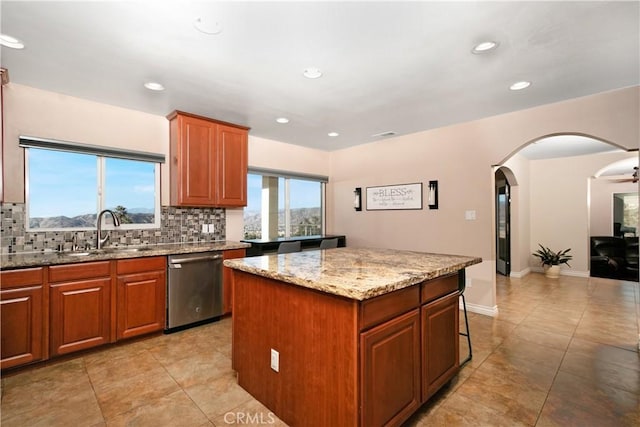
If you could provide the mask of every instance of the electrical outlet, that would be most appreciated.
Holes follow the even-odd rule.
[[[472,286],[472,282],[470,278],[466,277],[465,280],[465,288],[471,288]]]
[[[215,233],[215,224],[208,224],[208,232],[211,233]]]
[[[206,224],[202,224],[202,233],[208,233],[208,225]]]
[[[271,349],[271,363],[270,361],[271,369],[274,370],[275,372],[279,372],[279,352],[273,349]]]

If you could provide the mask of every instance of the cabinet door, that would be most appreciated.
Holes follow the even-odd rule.
[[[420,309],[415,309],[361,334],[361,356],[362,420],[361,425],[371,427],[390,425],[399,425],[420,407]]]
[[[231,313],[232,309],[233,298],[232,289],[232,273],[230,268],[223,266],[223,314]],[[245,249],[236,249],[230,250],[223,251],[223,260],[229,259],[240,258],[245,257],[246,251]]]
[[[178,203],[182,205],[195,206],[214,206],[216,197],[216,167],[215,124],[201,119],[181,115],[178,119],[181,124],[178,131],[180,141],[178,151],[178,169],[172,172],[180,174],[176,178],[178,182]]]
[[[459,315],[458,300],[459,294],[457,291],[422,307],[422,347],[423,361],[422,370],[423,386],[422,401],[424,402],[455,375],[459,368],[459,327],[458,323]]]
[[[110,339],[111,302],[110,293],[112,280],[108,277],[51,284],[50,289],[51,313],[51,355],[60,355],[108,343]]]
[[[247,164],[248,160],[247,135],[247,131],[229,126],[221,125],[217,125],[217,146],[218,150],[217,177],[218,192],[217,197],[217,205],[228,207],[242,207],[247,205]]]
[[[0,310],[1,357],[0,368],[4,369],[40,360],[44,357],[43,334],[44,330],[43,301],[43,285],[5,290],[0,291]]]
[[[117,285],[117,340],[162,330],[165,325],[166,272],[163,270],[118,276]]]

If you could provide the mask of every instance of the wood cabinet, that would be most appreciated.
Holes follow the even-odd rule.
[[[60,355],[97,346],[111,342],[112,306],[112,288],[111,263],[107,261],[100,261],[49,267],[50,293],[50,310],[51,314],[50,329],[50,335],[51,355]]]
[[[175,111],[168,116],[170,123],[170,183],[171,205],[178,206],[227,207],[244,207],[247,202],[247,191],[246,187],[248,156],[248,128],[234,125],[183,112]]]
[[[422,344],[422,402],[426,401],[430,397],[456,374],[459,368],[459,339],[458,334],[459,306],[458,302],[459,294],[455,292],[428,304],[422,306],[421,324],[422,334],[421,338]]]
[[[405,314],[397,317],[361,334],[361,360],[362,368],[361,386],[363,403],[362,426],[399,425],[421,406],[420,357],[420,311],[415,309]]]
[[[161,256],[155,257],[130,259],[117,261],[117,309],[116,339],[123,339],[163,330],[165,325],[166,271],[166,257]]]
[[[47,327],[48,311],[46,305],[47,296],[43,276],[44,268],[31,268],[19,270],[0,271],[0,321],[1,355],[0,368],[4,369],[45,359],[47,355],[46,343],[48,338],[46,331]]]
[[[230,268],[223,266],[223,314],[231,313],[232,309],[233,296],[232,291],[232,273]],[[245,257],[246,249],[235,249],[231,250],[227,250],[223,251],[223,260],[229,259],[240,258]]]

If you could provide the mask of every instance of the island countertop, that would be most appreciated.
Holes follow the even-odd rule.
[[[467,267],[481,262],[481,258],[466,256],[428,253],[387,249],[359,248],[347,247],[327,250],[304,251],[295,253],[225,260],[224,265],[234,269],[296,285],[360,301],[378,296],[458,271]]]

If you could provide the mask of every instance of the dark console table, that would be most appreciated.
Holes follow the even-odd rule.
[[[338,238],[338,247],[346,247],[346,236],[342,235],[314,235],[312,236],[300,236],[285,238],[280,238],[268,240],[259,239],[245,240],[241,240],[241,242],[250,243],[251,247],[246,249],[246,257],[257,256],[277,252],[278,246],[283,242],[296,241],[300,241],[302,249],[315,249],[319,248],[321,241],[325,239],[329,239]]]

